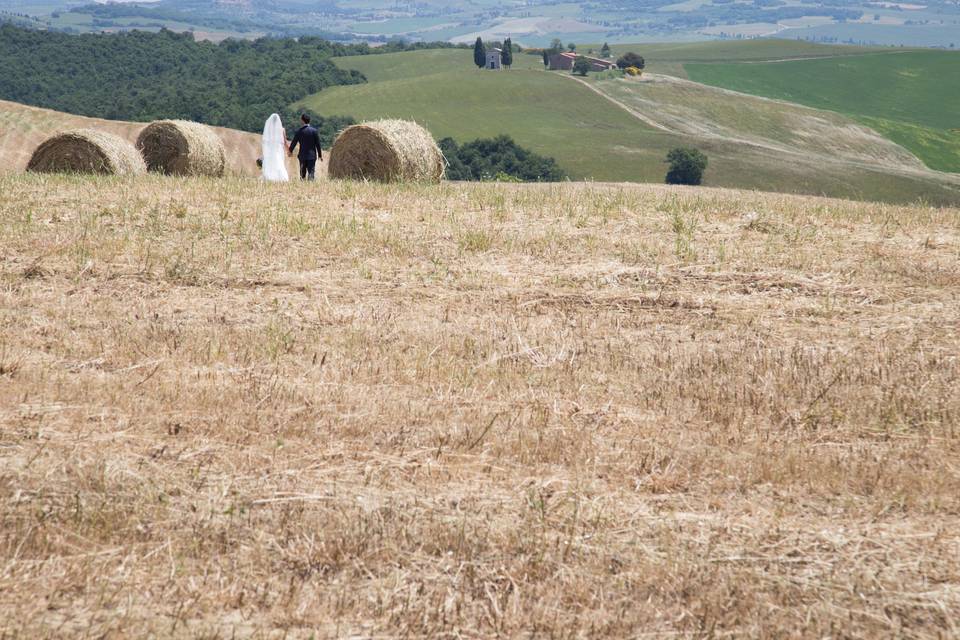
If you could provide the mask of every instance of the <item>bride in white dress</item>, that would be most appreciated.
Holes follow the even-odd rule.
[[[278,114],[272,114],[265,124],[262,141],[262,175],[265,180],[275,182],[285,182],[290,181],[286,166],[287,145],[286,134]]]

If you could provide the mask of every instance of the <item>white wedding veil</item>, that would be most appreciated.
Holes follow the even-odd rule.
[[[262,144],[262,175],[265,180],[277,182],[288,182],[289,178],[285,163],[286,145],[286,135],[279,115],[275,113],[266,121],[263,133]]]

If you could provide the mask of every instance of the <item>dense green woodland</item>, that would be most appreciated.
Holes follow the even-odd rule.
[[[132,32],[120,34],[70,35],[24,29],[0,24],[0,99],[100,118],[143,121],[175,117],[250,131],[260,131],[266,118],[273,112],[283,112],[288,104],[329,86],[365,82],[362,73],[338,69],[330,60],[331,56],[360,54],[363,48],[333,43],[315,38],[246,41],[230,39],[219,44],[194,41],[191,34]]]

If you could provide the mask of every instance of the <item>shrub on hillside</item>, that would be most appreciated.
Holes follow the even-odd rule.
[[[677,147],[669,151],[666,160],[670,166],[665,178],[666,184],[701,185],[703,175],[708,163],[707,157],[701,152],[694,148]]]
[[[629,52],[621,56],[617,61],[617,66],[622,69],[625,69],[631,66],[641,70],[645,68],[645,61],[643,57],[633,52]]]
[[[448,163],[447,178],[451,180],[473,181],[490,180],[504,181],[508,178],[526,182],[554,182],[564,180],[566,175],[553,158],[541,156],[520,146],[509,136],[502,135],[492,139],[480,139],[461,145],[451,138],[440,139],[439,145]]]
[[[583,56],[578,56],[573,64],[572,73],[581,76],[586,76],[592,69],[591,63]]]

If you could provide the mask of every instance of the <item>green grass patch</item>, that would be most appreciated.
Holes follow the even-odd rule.
[[[610,43],[614,59],[630,50],[645,57],[648,71],[681,77],[688,77],[684,68],[685,63],[742,62],[758,62],[798,58],[805,59],[858,55],[875,51],[884,51],[889,49],[860,47],[847,45],[827,45],[795,40],[760,39],[744,41],[708,41],[698,42],[630,44]],[[585,52],[589,47],[599,51],[603,43],[577,46]]]
[[[857,119],[898,144],[908,149],[924,161],[926,165],[935,170],[950,172],[960,172],[960,131],[946,131],[929,127],[879,118],[862,116]]]
[[[473,49],[434,49],[417,51],[374,55],[349,56],[333,59],[341,69],[361,71],[370,83],[410,78],[420,78],[443,73],[491,73],[477,69],[473,64]],[[535,70],[543,71],[542,57],[517,53],[514,57],[514,65],[510,71]]]
[[[957,135],[950,130],[960,128],[960,118],[956,106],[960,101],[960,53],[941,51],[899,51],[840,58],[753,64],[722,63],[718,64],[689,63],[684,66],[688,74],[695,81],[751,94],[780,99],[847,114],[879,130],[914,153],[933,169],[960,172],[960,157],[957,153]]]

